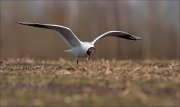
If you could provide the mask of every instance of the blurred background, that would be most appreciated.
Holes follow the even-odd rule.
[[[28,57],[40,59],[58,59],[62,57],[70,60],[74,59],[71,55],[64,52],[65,49],[69,49],[69,47],[62,38],[59,38],[54,32],[47,30],[25,26],[19,25],[15,23],[20,21],[41,23],[62,25],[70,28],[76,35],[80,40],[85,41],[90,41],[101,34],[107,31],[112,30],[118,30],[125,31],[143,38],[143,41],[130,41],[122,39],[112,38],[105,39],[100,41],[96,44],[97,52],[95,57],[97,58],[116,59],[114,58],[121,59],[180,59],[180,1],[178,0],[140,1],[142,0],[118,1],[71,1],[50,1],[52,0],[45,1],[37,0],[39,1],[29,0],[28,1],[22,0],[16,1],[10,0],[5,1],[0,1],[0,58],[7,58]]]

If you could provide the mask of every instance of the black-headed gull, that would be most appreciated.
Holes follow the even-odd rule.
[[[75,35],[68,27],[60,26],[61,25],[45,24],[34,23],[24,22],[17,22],[20,24],[30,26],[42,28],[49,29],[56,31],[58,34],[59,35],[71,46],[71,49],[65,51],[71,52],[74,56],[75,56],[77,60],[77,65],[78,63],[78,58],[82,57],[86,57],[88,61],[89,59],[90,61],[91,56],[94,55],[96,50],[95,51],[94,45],[96,42],[103,38],[108,37],[117,37],[126,39],[131,40],[141,40],[141,37],[135,36],[130,34],[126,32],[120,31],[109,31],[99,36],[92,41],[90,42],[83,42],[78,39]]]

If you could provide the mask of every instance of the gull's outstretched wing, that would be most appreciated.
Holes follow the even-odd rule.
[[[126,32],[120,31],[109,31],[99,36],[92,41],[92,44],[94,44],[99,40],[106,37],[117,37],[126,39],[131,40],[141,40],[141,37],[135,36],[130,34]]]
[[[62,26],[58,25],[46,24],[33,23],[25,22],[17,22],[20,24],[30,26],[42,28],[53,30],[57,32],[59,35],[60,33],[61,38],[62,36],[68,44],[73,47],[76,46],[80,46],[80,42],[81,42],[69,28]]]

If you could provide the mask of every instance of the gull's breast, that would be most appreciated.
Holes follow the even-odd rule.
[[[85,50],[80,46],[76,46],[78,47],[74,47],[71,49],[71,53],[76,57],[83,57],[88,56],[86,54],[86,50]]]

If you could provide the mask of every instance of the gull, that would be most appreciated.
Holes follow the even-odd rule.
[[[135,36],[123,31],[109,31],[102,34],[94,39],[93,41],[89,42],[84,41],[80,41],[76,36],[71,30],[70,28],[59,25],[49,24],[32,23],[28,22],[16,22],[22,25],[32,26],[35,27],[49,29],[54,31],[61,37],[62,37],[71,48],[72,49],[66,50],[64,50],[73,54],[76,58],[77,66],[79,61],[78,59],[83,57],[86,58],[87,61],[94,55],[96,51],[95,46],[94,46],[96,42],[104,38],[109,37],[116,37],[125,39],[130,40],[141,40],[141,37]]]

